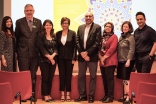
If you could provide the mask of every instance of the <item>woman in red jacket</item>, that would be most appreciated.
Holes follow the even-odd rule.
[[[102,35],[100,46],[99,52],[100,66],[102,76],[103,80],[105,95],[101,100],[104,104],[105,103],[113,102],[114,94],[114,71],[117,65],[117,49],[118,39],[116,35],[114,33],[114,27],[113,23],[109,22],[107,22],[106,24],[105,22],[104,28],[103,37]]]

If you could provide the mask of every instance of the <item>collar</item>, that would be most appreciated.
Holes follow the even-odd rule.
[[[94,23],[92,23],[88,25],[85,25],[85,27],[92,27],[90,26]]]
[[[146,26],[147,27],[146,23],[142,29],[138,28],[138,31],[142,31],[145,30]]]
[[[30,20],[26,19],[28,23]],[[31,20],[33,23],[33,18]]]

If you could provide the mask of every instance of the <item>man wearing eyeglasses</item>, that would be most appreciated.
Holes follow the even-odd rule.
[[[88,101],[89,103],[93,103],[94,101],[94,97],[96,81],[97,64],[98,60],[98,48],[101,36],[101,26],[98,25],[93,22],[94,18],[93,14],[91,12],[87,12],[85,15],[85,20],[86,24],[80,25],[77,32],[77,37],[76,41],[77,47],[79,53],[78,58],[78,69],[79,67],[78,76],[78,88],[80,96],[79,98],[74,101],[76,102],[83,101],[87,100],[86,89],[86,73],[87,67],[89,68],[90,76],[89,90]]]
[[[40,32],[42,24],[40,19],[38,19],[34,17],[33,16],[35,9],[34,11],[33,5],[29,4],[26,4],[24,8],[25,17],[18,19],[16,22],[15,34],[17,42],[16,41],[17,50],[17,54],[19,70],[22,71],[30,70],[31,74],[32,82],[32,92],[34,96],[35,94],[35,90],[36,74],[38,67],[38,59],[39,53],[36,46],[36,39],[38,36]],[[32,100],[35,102],[36,102],[35,95]],[[22,100],[25,101],[27,100]]]
[[[137,12],[136,15],[136,19],[138,26],[139,27],[135,30],[134,34],[136,46],[136,68],[138,73],[150,73],[151,69],[154,59],[155,56],[154,56],[156,49],[156,31],[152,28],[146,24],[146,18],[144,13],[142,12]]]

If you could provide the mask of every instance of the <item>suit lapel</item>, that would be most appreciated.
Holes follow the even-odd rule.
[[[37,21],[34,17],[33,20],[32,32],[34,32],[34,30],[38,27],[36,27],[38,22]]]
[[[22,22],[23,20],[23,24],[28,31],[30,31],[30,29],[28,25],[27,19],[25,18],[23,18]]]
[[[82,37],[84,43],[84,40],[85,28],[87,26],[83,25],[82,32]]]
[[[91,35],[92,32],[94,27],[94,23],[92,23],[92,24],[89,31],[87,39],[88,40]]]

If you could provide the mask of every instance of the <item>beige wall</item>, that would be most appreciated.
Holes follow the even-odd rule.
[[[11,16],[11,0],[4,0],[4,9],[3,16]]]

